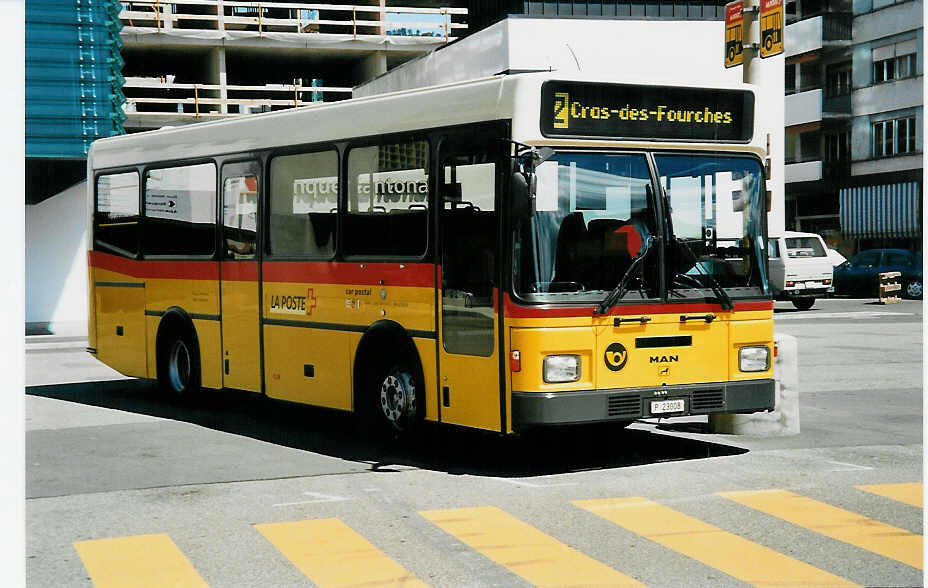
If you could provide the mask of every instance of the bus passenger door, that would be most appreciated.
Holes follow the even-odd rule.
[[[438,185],[439,190],[441,257],[439,383],[440,421],[491,430],[501,430],[501,407],[499,330],[498,254],[497,167],[493,152],[486,145],[495,143],[486,140],[481,147],[449,144],[447,140],[440,146]]]
[[[222,361],[223,387],[260,392],[261,384],[259,309],[259,264],[256,231],[258,224],[259,162],[250,161],[223,165],[222,171],[222,214],[223,224],[221,250],[221,315],[223,356]]]

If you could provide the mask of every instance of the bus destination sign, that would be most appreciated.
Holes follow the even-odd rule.
[[[551,81],[542,85],[541,114],[541,132],[548,137],[603,137],[629,139],[721,142],[749,142],[753,133],[754,96],[750,91],[715,89]]]

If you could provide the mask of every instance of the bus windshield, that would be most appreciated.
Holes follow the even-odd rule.
[[[731,299],[767,295],[768,281],[763,254],[764,244],[765,197],[764,180],[760,162],[752,158],[708,155],[656,155],[655,160],[660,182],[668,197],[673,235],[668,260],[668,276],[671,298],[702,298],[713,297],[712,289],[720,286]]]
[[[650,189],[651,177],[646,157],[642,154],[559,153],[537,167],[537,186],[534,215],[520,221],[514,246],[516,294],[527,300],[543,302],[561,301],[600,302],[623,278],[637,256],[647,250],[650,237],[656,233],[656,216]],[[659,276],[658,255],[650,255],[635,270],[623,299],[654,298],[658,296]]]
[[[514,244],[514,287],[516,296],[530,302],[601,302],[608,296],[625,302],[659,298],[662,270],[671,298],[734,299],[766,295],[768,289],[764,256],[764,182],[760,161],[745,157],[708,155],[655,154],[659,181],[667,195],[670,213],[665,256],[656,254],[659,216],[647,156],[642,153],[557,153],[536,168],[537,184],[534,213],[516,222]]]

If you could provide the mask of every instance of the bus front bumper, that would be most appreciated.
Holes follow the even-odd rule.
[[[634,420],[641,418],[672,417],[720,413],[748,413],[774,410],[775,384],[773,378],[738,382],[727,382],[654,387],[542,393],[512,392],[512,416],[514,429],[539,426]]]

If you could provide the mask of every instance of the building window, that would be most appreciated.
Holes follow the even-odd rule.
[[[837,63],[826,67],[826,76],[825,97],[830,98],[832,97],[843,96],[850,94],[851,88],[851,71],[852,67],[850,62]]]
[[[839,132],[829,133],[825,135],[825,151],[824,158],[826,163],[846,162],[850,160],[850,131],[841,131]]]
[[[796,73],[797,67],[795,63],[785,64],[785,90],[788,95],[796,92]]]
[[[910,40],[872,49],[873,71],[873,83],[877,84],[916,76],[916,49],[915,40]]]
[[[874,158],[890,157],[916,152],[916,117],[908,117],[897,119],[877,122],[872,125],[873,149]]]

